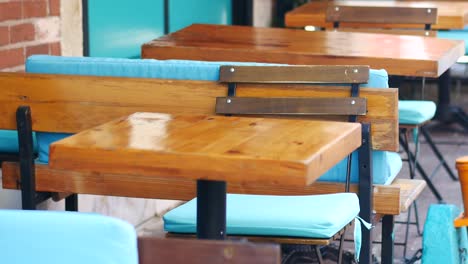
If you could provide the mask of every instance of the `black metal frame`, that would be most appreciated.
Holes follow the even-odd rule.
[[[232,24],[235,25],[241,25],[252,26],[253,24],[253,0],[232,0],[231,4],[232,6]]]
[[[34,161],[35,157],[33,143],[31,110],[29,106],[21,106],[17,108],[16,117],[18,137],[19,151],[20,175],[20,182],[17,184],[20,186],[22,199],[22,208],[26,210],[35,210],[38,204],[52,197],[52,194],[48,192],[37,192],[35,184],[35,165]],[[73,194],[65,198],[65,209],[68,211],[78,211],[78,199],[77,194]]]
[[[197,180],[197,239],[209,239],[222,240],[226,238],[226,187],[227,185],[225,181]]]
[[[449,123],[454,122],[459,124],[468,132],[468,114],[463,111],[464,110],[457,106],[452,106],[450,103],[450,91],[451,83],[450,68],[438,78],[438,102],[436,114],[435,118],[440,121]]]

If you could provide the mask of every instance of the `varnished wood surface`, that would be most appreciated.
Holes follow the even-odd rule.
[[[88,194],[148,198],[152,198],[188,201],[196,197],[196,180],[178,178],[150,177],[138,175],[107,174],[95,172],[88,173],[51,169],[46,165],[36,164],[36,187],[38,191],[49,192],[66,192],[82,194]],[[420,180],[414,180],[396,179],[392,185],[374,185],[374,209],[377,213],[384,214],[397,215],[401,213],[409,202],[416,197],[419,191],[410,192],[406,191],[401,191],[402,187],[406,190],[420,189],[421,183],[424,187],[425,182]],[[231,183],[227,185],[229,193],[276,195],[304,195],[337,193],[345,190],[344,184],[337,183],[316,182],[309,186],[291,186],[264,184],[238,183]],[[3,189],[19,189],[20,178],[19,173],[19,164],[15,162],[4,162],[2,166],[3,182]],[[351,185],[351,192],[357,192],[357,185]]]
[[[416,7],[437,8],[438,14],[437,23],[432,27],[435,29],[463,29],[468,23],[468,2],[456,1],[331,1],[332,3],[341,5],[356,6],[405,7]],[[312,1],[297,8],[285,14],[285,22],[287,27],[304,27],[308,25],[331,28],[333,27],[333,23],[327,22],[326,23],[325,14],[327,7],[327,1]],[[393,28],[395,27],[410,28],[409,25],[404,25],[392,24],[383,26]],[[368,27],[373,25],[367,24],[351,24],[343,24],[343,26],[351,26]]]
[[[186,115],[175,115],[156,113],[137,113],[79,133],[50,145],[49,166],[53,168],[76,171],[124,174],[136,174],[149,177],[154,176],[175,177],[243,183],[248,182],[303,186],[311,183],[361,145],[361,124],[323,121],[214,116]]]
[[[330,66],[325,65],[315,66],[291,66],[286,67],[282,66],[268,66],[264,67],[256,66],[221,66],[219,82],[253,83],[326,83],[337,84],[342,83],[346,84],[356,83],[360,84],[368,82],[369,76],[369,67],[360,65]]]
[[[431,25],[436,23],[437,19],[437,8],[413,7],[407,7],[393,6],[389,7],[385,6],[357,5],[342,5],[339,3],[329,3],[326,10],[326,22],[340,22],[361,23],[384,24],[415,24],[424,25],[428,24]]]
[[[438,77],[456,62],[458,58],[464,55],[464,45],[462,41],[414,36],[403,36],[388,34],[373,34],[365,33],[321,31],[309,32],[301,30],[274,28],[262,28],[235,26],[209,25],[193,25],[142,45],[142,57],[160,59],[182,59],[216,61],[236,61],[277,63],[303,65],[368,65],[374,69],[385,69],[389,74],[396,75],[427,77]]]
[[[203,240],[192,240],[171,238],[139,237],[138,240],[139,264],[159,264],[163,263],[180,264],[203,264],[208,263],[257,264],[279,264],[281,260],[281,253],[279,245],[269,244],[257,244],[241,241],[225,241]]]
[[[20,105],[26,105],[31,106],[33,126],[34,131],[75,133],[136,112],[160,112],[172,114],[184,113],[193,114],[215,114],[216,97],[223,97],[227,95],[227,85],[222,83],[207,81],[197,81],[125,78],[85,76],[51,75],[11,73],[0,73],[0,86],[3,90],[0,94],[0,129],[16,129],[15,112]],[[398,100],[397,89],[381,89],[361,88],[360,97],[367,100],[368,111],[366,115],[357,119],[362,122],[372,123],[372,134],[373,148],[377,150],[387,150],[394,151],[398,150]],[[344,98],[350,96],[350,88],[296,84],[238,84],[236,94],[240,97],[259,97]],[[348,118],[335,118],[325,117],[326,120],[346,121]]]
[[[414,180],[402,179],[398,179],[394,181],[394,185],[395,184],[399,186],[401,191],[401,212],[406,212],[413,203],[419,196],[424,189],[427,183],[423,180]]]

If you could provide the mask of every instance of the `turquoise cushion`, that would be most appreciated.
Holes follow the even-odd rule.
[[[468,30],[445,30],[443,31],[438,31],[437,36],[438,38],[456,40],[463,40],[465,45],[465,54],[467,54],[468,52]]]
[[[226,217],[227,234],[234,235],[251,235],[323,238],[330,238],[355,218],[359,213],[359,203],[357,195],[352,193],[341,193],[337,194],[300,196],[280,196],[227,194],[227,213]],[[164,215],[164,229],[169,232],[184,233],[196,233],[196,198],[186,203],[170,211]]]
[[[18,134],[16,130],[0,130],[0,152],[11,153],[17,153],[19,152],[18,139]],[[37,149],[37,145],[36,136],[34,132],[33,133],[33,147],[36,152]]]
[[[81,75],[110,76],[152,78],[203,80],[214,81],[219,80],[219,66],[228,64],[245,65],[269,65],[264,64],[229,62],[214,62],[179,60],[171,60],[161,61],[148,59],[144,60],[121,59],[111,58],[67,57],[62,57],[42,55],[35,55],[28,58],[26,62],[26,71],[32,73],[66,74]],[[374,152],[373,156],[374,176],[374,183],[379,184],[385,184],[395,177],[401,167],[401,159],[395,160],[392,155],[385,152]],[[49,145],[53,142],[70,135],[68,134],[53,134],[49,137],[49,133],[38,133],[39,153],[39,162],[48,163]],[[364,87],[383,88],[388,88],[388,76],[386,70],[371,70],[369,81]],[[320,179],[325,181],[344,182],[346,173],[346,159],[337,166],[333,168]],[[358,177],[357,162],[357,154],[355,154],[353,160],[353,165],[352,176],[353,182],[357,182]]]
[[[137,237],[133,226],[120,220],[95,214],[89,214],[72,212],[42,211],[0,210],[0,239],[1,263],[12,263],[21,264],[40,263],[57,264],[61,263],[76,264],[138,264]]]
[[[431,101],[422,101],[404,100],[400,100],[398,108],[399,112],[399,123],[409,125],[416,125],[421,124],[430,120],[434,117],[436,110],[436,104]]]

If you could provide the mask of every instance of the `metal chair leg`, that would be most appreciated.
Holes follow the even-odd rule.
[[[321,254],[320,247],[318,246],[313,246],[315,247],[315,251],[317,258],[319,264],[322,264],[323,263],[323,259]]]

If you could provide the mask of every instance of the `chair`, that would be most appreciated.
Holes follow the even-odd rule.
[[[36,263],[61,263],[80,264],[84,263],[95,264],[138,264],[137,238],[135,230],[131,225],[123,221],[101,215],[70,212],[36,211],[0,210],[0,247],[2,263],[15,263],[19,264]]]

